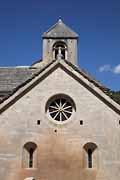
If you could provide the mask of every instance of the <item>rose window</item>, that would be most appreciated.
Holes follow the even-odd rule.
[[[73,109],[73,104],[70,100],[69,98],[61,97],[59,98],[54,99],[49,103],[48,110],[49,114],[54,120],[62,122],[63,121],[68,120],[71,116],[73,112],[74,108]]]

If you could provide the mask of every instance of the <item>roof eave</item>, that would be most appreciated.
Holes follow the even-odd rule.
[[[68,37],[70,36],[66,37],[64,36],[58,37],[53,36],[55,37],[52,36],[46,36],[48,35],[44,36],[43,34],[42,38],[45,39],[78,39],[79,37],[80,36]]]

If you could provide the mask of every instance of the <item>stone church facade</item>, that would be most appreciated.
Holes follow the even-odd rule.
[[[43,56],[42,61],[35,62],[32,66],[28,67],[0,68],[0,180],[85,180],[120,180],[120,106],[115,102],[106,94],[107,88],[97,81],[84,70],[77,66],[77,49],[78,35],[68,27],[60,20],[43,35]]]

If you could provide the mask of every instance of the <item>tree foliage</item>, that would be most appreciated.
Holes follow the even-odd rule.
[[[111,98],[119,104],[120,104],[120,91],[109,91],[109,94]]]

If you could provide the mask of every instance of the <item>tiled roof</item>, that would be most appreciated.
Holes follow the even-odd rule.
[[[59,19],[59,21],[54,25],[46,32],[43,34],[43,38],[78,38],[78,35],[76,33],[63,23],[61,19]]]
[[[5,100],[13,94],[19,89],[24,86],[33,79],[46,69],[47,67],[55,62],[55,60],[54,60],[49,62],[44,63],[43,64],[41,60],[39,67],[38,65],[38,68],[34,68],[34,66],[26,67],[21,67],[17,68],[19,67],[7,68],[0,68],[0,103],[4,102],[4,100]],[[107,93],[108,89],[104,86],[98,81],[94,79],[91,75],[82,69],[77,67],[68,61],[65,60],[66,64],[67,64],[73,68],[76,71],[86,78],[87,80],[91,82],[105,93]]]
[[[32,69],[25,67],[18,68],[16,67],[10,68],[6,67],[4,68],[0,68],[0,99],[2,99],[2,98],[10,93],[15,89],[21,84],[27,80],[29,78],[35,73],[36,69]]]
[[[92,83],[103,91],[106,92],[109,90],[108,88],[104,86],[101,82],[97,80],[89,73],[83,69],[79,67],[74,65],[69,61],[67,61],[65,60],[67,64],[68,64],[73,67],[74,70],[78,72],[83,76],[84,76],[84,79],[85,77],[88,81]]]
[[[4,67],[5,68],[0,67],[0,103],[4,102],[7,99],[19,89],[24,86],[38,75],[48,66],[55,61],[49,62],[44,63],[41,61],[40,60],[40,64],[38,68],[34,67],[35,66],[25,67],[12,67],[14,68]]]

